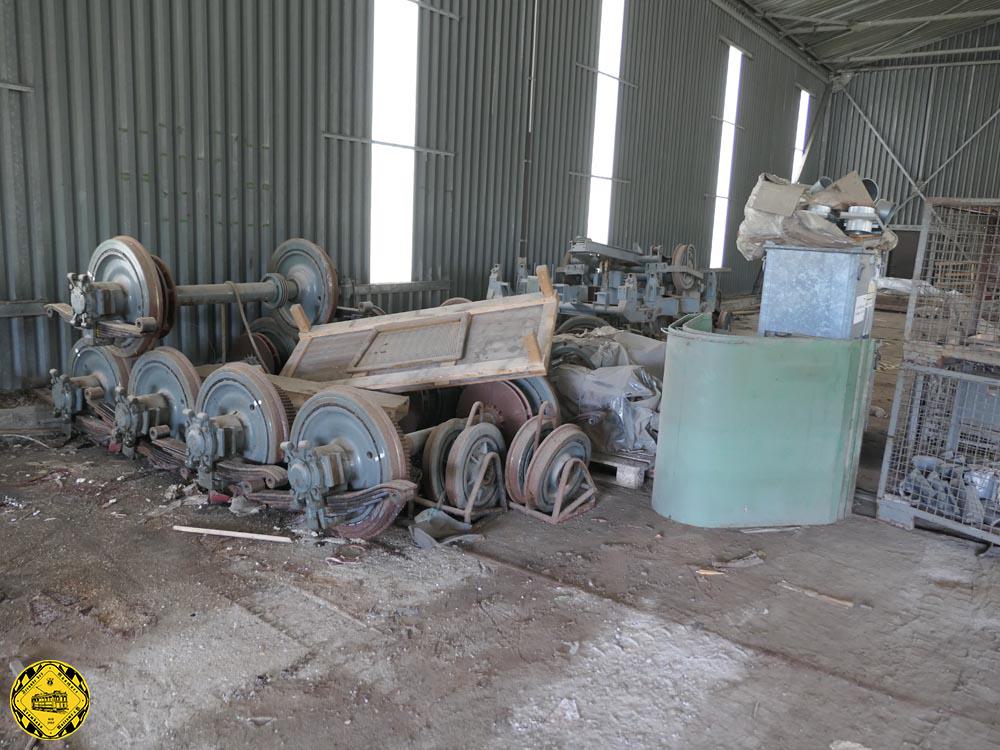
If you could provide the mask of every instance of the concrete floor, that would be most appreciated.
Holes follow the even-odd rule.
[[[977,555],[974,543],[922,531],[905,532],[856,515],[837,525],[754,534],[687,527],[660,518],[650,510],[648,491],[627,492],[607,487],[595,511],[555,528],[512,513],[487,525],[485,539],[468,550],[419,551],[400,528],[379,537],[355,564],[332,564],[338,544],[301,535],[290,545],[186,535],[169,529],[175,523],[287,534],[290,518],[273,513],[237,518],[223,507],[163,507],[170,476],[74,443],[60,451],[5,447],[0,453],[0,663],[55,657],[77,666],[89,681],[94,702],[85,726],[61,746],[75,748],[366,747],[393,748],[653,747],[700,748],[983,748],[1000,746],[1000,554]],[[698,569],[756,551],[764,562],[705,577]],[[873,419],[861,481],[877,473],[879,424]],[[0,748],[23,748],[25,739],[8,715],[0,721]],[[895,374],[891,362],[881,374],[876,403]]]

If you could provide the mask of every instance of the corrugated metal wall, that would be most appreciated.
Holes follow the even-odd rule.
[[[272,249],[289,236],[308,236],[335,257],[343,275],[366,277],[368,148],[322,137],[324,130],[364,136],[369,132],[369,5],[321,0],[231,0],[227,2],[0,0],[0,81],[27,84],[31,91],[0,91],[0,299],[65,299],[65,273],[83,269],[99,241],[119,233],[132,234],[167,261],[179,283],[258,279]],[[66,326],[33,318],[0,321],[0,348],[13,354],[0,368],[0,388],[16,387],[64,364],[72,338]],[[214,309],[185,310],[170,339],[200,360],[217,353]]]
[[[63,299],[67,271],[82,270],[99,241],[118,233],[133,234],[168,261],[179,283],[258,279],[272,249],[287,236],[307,236],[326,248],[344,276],[367,282],[369,146],[329,136],[370,136],[371,0],[41,0],[0,0],[0,83],[0,128],[0,300]],[[414,279],[452,279],[451,293],[481,298],[491,264],[500,261],[509,275],[518,253],[535,262],[556,263],[571,237],[585,232],[595,78],[600,0],[426,0],[420,19],[418,145],[454,155],[417,154]],[[639,88],[621,87],[617,176],[611,236],[618,244],[692,241],[707,254],[714,183],[725,61],[722,33],[755,55],[745,68],[730,226],[731,246],[743,202],[759,171],[789,171],[798,83],[820,93],[819,83],[803,69],[708,2],[627,0],[622,75]],[[0,347],[12,353],[0,367],[0,389],[37,381],[51,367],[64,366],[73,335],[55,321],[0,318]],[[214,309],[186,310],[170,341],[203,362],[217,355],[219,335]],[[729,251],[727,291],[748,290],[757,270]],[[428,303],[410,295],[399,304]]]
[[[559,261],[573,237],[585,234],[591,160],[596,83],[595,74],[580,66],[597,67],[600,8],[600,0],[537,0],[538,14],[535,69],[536,83],[533,100],[529,187],[526,205],[526,256],[532,264],[548,263],[552,267]]]
[[[622,77],[639,88],[621,87],[617,166],[618,176],[630,182],[616,187],[613,204],[611,242],[623,246],[693,242],[699,251],[701,265],[708,266],[728,49],[725,38],[753,56],[743,63],[737,119],[738,123],[730,196],[730,207],[724,265],[731,270],[720,281],[724,293],[749,292],[759,270],[759,263],[748,263],[735,248],[736,231],[743,215],[743,206],[760,173],[771,172],[787,178],[791,171],[800,86],[814,95],[811,111],[816,113],[824,90],[823,81],[711,4],[693,0],[666,3],[655,0],[632,0],[626,19]],[[801,179],[806,182],[817,176],[818,148],[808,158]]]
[[[923,190],[928,195],[959,197],[994,197],[1000,194],[1000,115],[991,121],[961,153],[938,172],[938,168],[1000,108],[1000,65],[951,65],[959,59],[947,55],[935,61],[947,64],[943,67],[897,66],[854,73],[845,88],[878,130],[910,176],[920,183],[937,172]],[[842,91],[834,93],[824,154],[823,173],[833,176],[855,169],[879,182],[883,196],[904,204],[892,221],[897,225],[913,226],[919,223],[923,205],[910,183]],[[927,48],[941,50],[1000,45],[1000,25],[995,24]]]
[[[512,267],[516,256],[520,224],[533,3],[529,0],[510,0],[503,2],[467,2],[463,0],[444,0],[434,5],[452,16],[429,12],[421,13],[416,145],[455,154],[451,157],[417,153],[413,279],[450,279],[452,294],[477,299],[484,297],[490,266],[497,262]]]

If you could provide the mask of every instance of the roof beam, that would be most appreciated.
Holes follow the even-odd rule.
[[[909,52],[886,53],[874,55],[861,55],[827,59],[827,63],[842,62],[846,63],[869,62],[875,62],[885,60],[910,59],[969,54],[1000,52],[1000,46],[990,46],[986,47],[977,47]]]
[[[903,25],[913,25],[955,20],[963,20],[1000,17],[1000,9],[976,10],[952,12],[929,15],[871,19],[839,20],[821,16],[805,16],[777,13],[767,14],[770,19],[788,20],[803,24],[803,26],[790,28],[789,33],[840,31],[845,30],[856,30]]]
[[[822,80],[827,81],[832,71],[828,69],[813,56],[801,42],[789,36],[782,35],[781,30],[761,12],[742,0],[708,0],[716,7],[753,32],[762,39],[794,61],[808,70]]]
[[[911,27],[893,35],[890,39],[877,42],[871,45],[853,49],[850,54],[857,55],[872,55],[880,53],[887,49],[891,48],[897,53],[907,52],[926,47],[928,43],[926,39],[919,36],[922,31],[931,24],[925,22]],[[968,5],[971,0],[961,0],[950,8],[948,12],[957,12],[964,6]],[[851,32],[843,32],[836,37],[850,36]],[[915,37],[909,42],[903,42],[909,37]],[[991,20],[987,25],[996,22]]]

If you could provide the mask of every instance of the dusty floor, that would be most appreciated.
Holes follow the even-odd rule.
[[[857,515],[833,526],[753,534],[682,527],[652,513],[647,492],[630,493],[607,488],[596,511],[555,528],[512,513],[493,522],[472,550],[420,551],[400,528],[383,535],[356,564],[328,564],[338,545],[298,535],[294,544],[269,544],[182,534],[169,530],[176,523],[288,534],[286,517],[273,514],[237,518],[223,507],[163,506],[171,476],[73,443],[62,451],[4,447],[0,455],[0,664],[55,656],[77,666],[89,680],[94,702],[85,726],[62,746],[75,748],[364,747],[392,748],[663,747],[690,748],[982,748],[1000,745],[1000,553],[976,557],[976,544],[927,532],[905,532]],[[764,562],[708,577],[697,569],[756,550]],[[24,748],[25,738],[6,714],[0,721],[0,748]],[[878,419],[873,422],[865,463],[880,459]],[[878,376],[883,400],[895,374],[891,365]],[[8,689],[12,678],[5,668],[0,687]]]

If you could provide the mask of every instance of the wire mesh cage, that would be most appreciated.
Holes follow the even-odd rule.
[[[964,362],[947,369],[904,363],[900,370],[879,489],[879,506],[887,499],[905,502],[912,510],[912,517],[941,522],[948,527],[975,530],[974,536],[1000,539],[1000,367]]]
[[[906,335],[910,349],[925,354],[931,349],[982,351],[1000,355],[1000,200],[967,200],[938,198],[928,200],[924,215],[924,223],[908,317]]]

